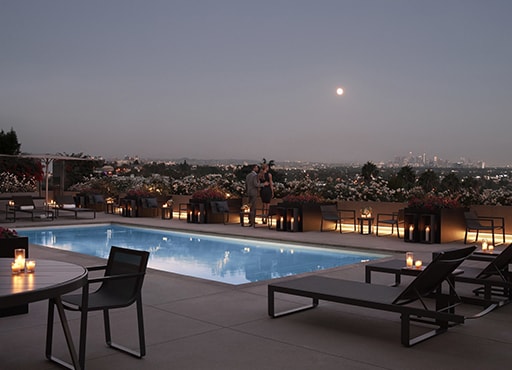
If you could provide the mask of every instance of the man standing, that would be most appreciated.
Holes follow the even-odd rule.
[[[255,223],[256,209],[256,205],[258,194],[258,188],[259,188],[269,184],[266,182],[262,184],[260,182],[257,174],[259,170],[259,165],[253,165],[252,171],[247,175],[246,180],[246,191],[248,195],[249,204],[250,208],[249,219],[249,226],[253,226]]]

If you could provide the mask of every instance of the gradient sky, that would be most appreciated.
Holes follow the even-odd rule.
[[[144,158],[251,159],[298,160],[342,163],[389,160],[411,152],[456,161],[463,156],[474,161],[483,160],[489,165],[503,165],[512,163],[512,0],[271,0],[84,0],[0,0],[0,129],[16,131],[22,151],[32,153],[81,153],[115,158],[134,154]],[[341,98],[334,93],[339,85],[346,90]]]

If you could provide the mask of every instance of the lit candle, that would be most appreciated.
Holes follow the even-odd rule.
[[[428,226],[426,226],[425,231],[425,241],[428,242],[429,242],[430,236],[430,227]]]
[[[482,251],[485,252],[488,250],[488,244],[486,239],[485,238],[482,242]]]
[[[412,241],[413,239],[414,226],[411,225],[409,228],[409,240]]]
[[[284,220],[282,216],[280,219],[280,225],[282,230],[284,230],[285,226],[284,224]]]
[[[15,261],[11,263],[11,269],[13,274],[19,274],[21,271],[21,265],[17,262]]]
[[[414,260],[413,253],[411,252],[407,252],[406,255],[406,267],[412,267],[413,265],[413,258]]]
[[[415,260],[415,267],[419,269],[419,267],[420,269],[422,265],[422,261],[421,260],[417,260],[416,262]]]
[[[15,249],[14,252],[14,257],[15,261],[21,268],[23,270],[25,266],[25,249]]]
[[[489,253],[493,253],[494,249],[494,244],[493,246],[492,244],[488,246],[488,249]]]
[[[35,271],[35,267],[36,263],[35,260],[27,260],[26,263],[26,272],[31,273],[33,273]]]
[[[292,230],[294,230],[294,219],[292,216],[290,223],[291,221],[290,228]]]

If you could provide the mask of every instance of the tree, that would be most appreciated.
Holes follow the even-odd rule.
[[[419,184],[426,193],[433,191],[439,188],[440,183],[439,178],[439,176],[430,169],[429,169],[422,173],[418,179]]]
[[[370,181],[378,176],[379,172],[376,165],[369,161],[363,165],[361,170],[361,174],[365,181]]]
[[[16,132],[11,128],[10,132],[5,133],[4,130],[0,130],[0,154],[11,155],[20,155],[20,149],[21,145],[18,141]]]
[[[41,181],[43,177],[43,168],[40,161],[38,160],[27,158],[0,158],[0,172],[4,172],[13,174],[18,178],[32,178],[37,181]],[[7,155],[11,155],[15,156],[20,155],[21,151],[20,152],[21,145],[18,141],[16,132],[12,129],[6,133],[2,130],[0,132],[0,154]]]
[[[455,193],[459,192],[461,188],[461,182],[457,175],[452,172],[447,175],[441,180],[441,186],[442,190],[446,190]]]
[[[416,178],[416,174],[412,167],[410,166],[403,166],[399,171],[397,175],[398,178],[402,180],[402,187],[406,189],[409,189],[415,186]]]

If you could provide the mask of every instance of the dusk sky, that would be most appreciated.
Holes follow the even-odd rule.
[[[144,158],[249,159],[320,161],[339,163],[389,160],[411,152],[456,161],[461,157],[485,161],[488,166],[512,164],[512,0],[167,0],[0,0],[0,129],[16,131],[23,153],[79,153],[108,157],[139,156]],[[344,88],[344,95],[336,96],[336,87]]]

